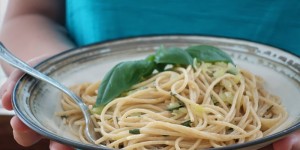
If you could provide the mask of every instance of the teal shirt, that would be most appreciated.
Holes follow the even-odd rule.
[[[191,34],[200,35],[219,36],[243,39],[266,44],[281,48],[300,56],[300,0],[232,0],[228,1],[222,0],[67,0],[66,5],[66,26],[75,42],[80,46],[102,41],[128,37],[151,35],[174,34]]]

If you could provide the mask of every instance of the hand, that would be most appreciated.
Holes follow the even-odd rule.
[[[276,150],[300,150],[300,130],[297,131],[286,137],[280,140],[273,143],[273,149]]]
[[[23,146],[30,146],[36,143],[42,139],[43,137],[28,127],[16,116],[15,116],[11,119],[10,123],[13,129],[13,132],[14,138],[17,142],[19,144]],[[0,94],[2,98],[2,105],[5,109],[9,110],[13,109],[11,101],[14,86],[22,75],[24,73],[18,70],[14,70],[9,76],[5,83],[2,86],[0,90]],[[59,143],[52,141],[51,140],[49,147],[52,150],[57,150],[62,149],[66,150],[73,149],[69,147]],[[42,60],[50,56],[40,56],[42,57],[35,58],[28,62],[28,64],[33,66]]]
[[[29,128],[16,116],[14,116],[11,120],[11,125],[13,129],[13,134],[15,139],[20,145],[25,146],[30,146],[36,143],[42,139],[43,137]],[[49,149],[52,150],[73,150],[73,148],[67,146],[56,142],[54,141],[50,141]]]

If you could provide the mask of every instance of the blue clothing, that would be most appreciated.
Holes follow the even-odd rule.
[[[230,37],[243,39],[263,43],[284,49],[300,56],[300,0],[233,0],[229,1],[213,0],[66,0],[66,26],[74,40],[79,46],[102,41],[120,38],[147,35],[176,34],[189,34]]]

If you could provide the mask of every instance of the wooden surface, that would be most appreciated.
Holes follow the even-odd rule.
[[[12,133],[12,129],[10,125],[10,120],[12,116],[0,115],[0,149],[3,150],[48,150],[49,148],[49,140],[43,140],[34,145],[30,147],[26,147],[26,148],[19,145],[15,142]]]

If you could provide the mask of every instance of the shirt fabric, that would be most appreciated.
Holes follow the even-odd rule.
[[[66,0],[66,26],[75,42],[80,46],[97,42],[121,38],[150,35],[177,34],[186,34],[227,37],[248,40],[265,44],[281,48],[300,56],[300,0],[232,0],[228,1],[222,0]]]

